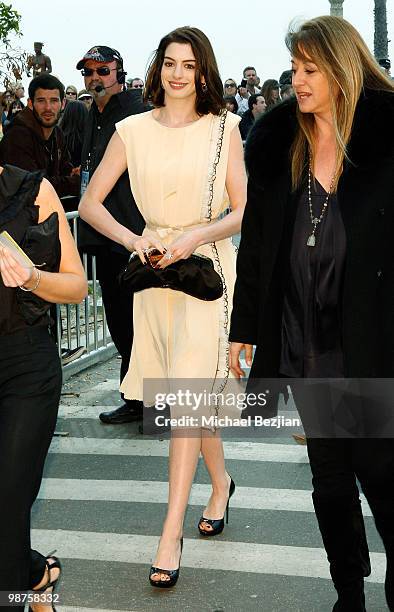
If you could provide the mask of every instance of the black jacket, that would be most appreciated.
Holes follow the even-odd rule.
[[[255,119],[253,114],[251,110],[247,110],[243,115],[241,120],[239,124],[239,129],[241,134],[242,140],[246,140],[250,131],[253,126]]]
[[[366,90],[361,96],[356,109],[351,139],[348,148],[350,162],[346,160],[338,187],[338,199],[346,234],[347,245],[342,297],[342,337],[346,377],[394,377],[394,93]],[[291,184],[289,151],[297,127],[296,114],[296,100],[281,103],[257,121],[246,144],[246,162],[249,173],[248,196],[242,227],[242,234],[237,263],[237,273],[230,336],[230,340],[257,345],[251,377],[278,377],[281,349],[281,331],[283,296],[289,271],[289,258],[298,194],[291,193]]]
[[[115,124],[128,116],[146,111],[142,99],[141,90],[128,90],[112,96],[100,114],[94,101],[90,110],[82,149],[81,170],[84,169],[89,157],[89,173],[91,177],[104,156],[106,148],[115,130]],[[134,232],[141,234],[145,224],[144,220],[137,207],[131,191],[128,172],[126,171],[119,179],[105,200],[104,205],[118,222]],[[96,231],[84,221],[80,220],[78,244],[84,250],[94,252],[100,247],[106,246],[121,252],[127,253],[127,251]]]
[[[79,194],[79,176],[70,176],[73,167],[61,129],[56,125],[49,140],[45,140],[42,129],[30,108],[26,108],[17,114],[8,128],[0,144],[0,165],[10,164],[29,171],[43,170],[47,179],[51,182],[59,197],[70,195],[75,196]]]

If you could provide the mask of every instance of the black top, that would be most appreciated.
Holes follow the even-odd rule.
[[[241,135],[242,140],[246,140],[249,133],[254,124],[255,120],[254,116],[251,110],[247,110],[243,115],[241,120],[239,124],[239,128]]]
[[[0,176],[0,232],[6,230],[18,244],[22,241],[28,227],[38,223],[39,209],[34,203],[38,194],[43,174],[42,172],[28,172],[7,164]],[[5,287],[0,274],[0,336],[11,334],[28,326],[21,313],[17,299],[17,292],[22,290],[15,288]],[[35,322],[33,326],[42,325],[48,325],[48,317],[45,315]]]
[[[94,101],[89,112],[81,156],[81,171],[88,168],[90,179],[103,158],[106,148],[115,130],[115,124],[131,115],[147,111],[143,104],[141,90],[129,90],[112,96],[101,113]],[[127,170],[119,179],[103,203],[114,218],[120,223],[137,234],[142,234],[145,223],[136,205],[131,191],[128,173]],[[109,245],[113,249],[127,253],[126,249],[116,244],[97,232],[86,223],[81,221],[78,236],[78,245],[85,250]]]
[[[280,373],[292,377],[344,377],[341,324],[341,305],[342,287],[346,248],[346,236],[336,195],[330,196],[326,212],[316,231],[316,245],[312,247],[306,244],[313,227],[310,218],[307,187],[299,198],[290,256],[290,276],[284,300],[282,324],[282,345]],[[327,194],[318,181],[312,180],[311,186],[312,204],[314,217],[319,217]]]

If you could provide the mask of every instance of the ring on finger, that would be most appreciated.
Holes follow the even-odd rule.
[[[166,259],[171,260],[173,257],[173,253],[168,252],[166,255]]]

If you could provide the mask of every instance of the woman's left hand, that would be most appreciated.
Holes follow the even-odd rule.
[[[173,263],[182,259],[186,259],[191,256],[194,251],[202,244],[200,231],[198,229],[192,230],[183,234],[167,247],[166,253],[157,267],[162,269]]]
[[[3,247],[0,247],[0,271],[4,285],[7,287],[19,287],[28,284],[34,273],[34,268],[25,268],[13,257],[9,250]]]

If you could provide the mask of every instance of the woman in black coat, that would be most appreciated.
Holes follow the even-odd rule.
[[[249,174],[248,197],[242,228],[230,337],[231,368],[236,377],[242,375],[238,356],[243,349],[253,378],[322,378],[326,383],[293,387],[293,393],[306,430],[309,457],[313,476],[313,501],[338,596],[334,611],[365,611],[363,580],[371,571],[356,478],[361,482],[387,553],[386,596],[390,610],[394,610],[394,443],[392,431],[382,437],[381,422],[361,417],[360,400],[350,393],[341,395],[339,421],[331,404],[328,378],[344,379],[365,389],[366,379],[394,378],[394,87],[380,70],[357,31],[343,19],[325,16],[304,23],[297,32],[290,32],[286,41],[292,56],[295,97],[268,112],[253,128],[246,146],[246,161]],[[370,403],[363,401],[363,411],[370,417]],[[386,421],[392,419],[390,406]],[[253,344],[256,350],[252,365]]]

